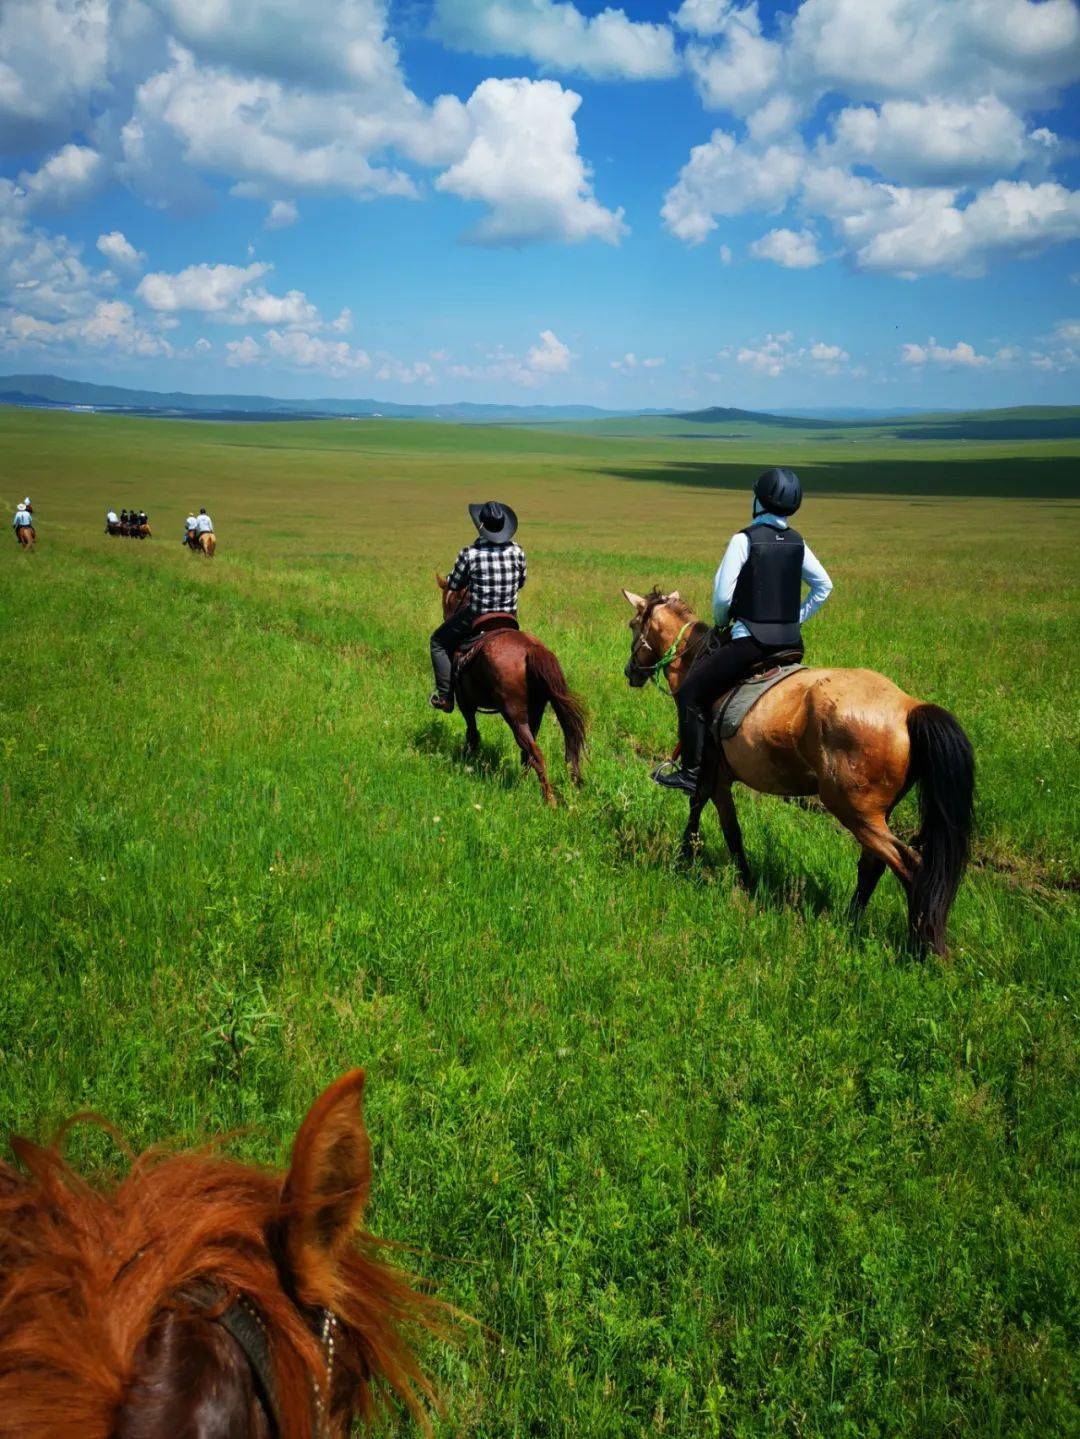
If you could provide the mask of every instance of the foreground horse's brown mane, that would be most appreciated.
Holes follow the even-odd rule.
[[[57,1149],[14,1138],[12,1148],[25,1173],[0,1162],[0,1435],[31,1439],[108,1439],[118,1434],[167,1432],[155,1428],[121,1427],[121,1415],[137,1389],[149,1342],[163,1314],[206,1313],[186,1296],[201,1285],[213,1285],[223,1307],[239,1294],[252,1303],[265,1326],[282,1432],[294,1439],[313,1435],[313,1382],[323,1384],[327,1373],[322,1349],[303,1309],[328,1309],[337,1319],[335,1396],[343,1385],[347,1404],[369,1420],[375,1404],[369,1381],[392,1391],[428,1426],[422,1403],[435,1395],[401,1331],[417,1326],[445,1332],[449,1312],[379,1257],[379,1242],[353,1229],[369,1193],[367,1138],[357,1117],[364,1148],[341,1159],[350,1142],[335,1114],[317,1128],[310,1121],[348,1080],[358,1089],[356,1072],[331,1087],[315,1107],[298,1137],[288,1178],[208,1152],[174,1155],[150,1152],[137,1159],[116,1188],[98,1190],[74,1172]],[[178,1371],[177,1394],[138,1395],[166,1418],[192,1399],[178,1381],[191,1385],[191,1369]]]

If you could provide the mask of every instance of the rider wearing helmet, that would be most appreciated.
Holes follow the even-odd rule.
[[[764,472],[754,484],[753,521],[731,538],[714,581],[713,618],[718,630],[725,630],[725,643],[705,650],[682,681],[677,694],[682,768],[656,771],[653,779],[667,787],[696,792],[707,733],[708,717],[714,701],[779,652],[803,654],[801,627],[825,602],[833,588],[829,576],[804,540],[787,522],[802,503],[801,482],[791,469],[775,468]],[[802,599],[802,584],[809,585],[809,595]]]

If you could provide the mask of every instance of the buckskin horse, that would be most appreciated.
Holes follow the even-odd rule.
[[[213,557],[216,551],[216,538],[214,532],[210,531],[198,532],[196,544],[199,550],[207,557]]]
[[[287,1176],[240,1164],[214,1153],[142,1155],[114,1189],[93,1188],[65,1163],[58,1148],[11,1140],[19,1168],[0,1162],[0,1436],[4,1439],[288,1439],[345,1439],[356,1418],[371,1422],[381,1401],[392,1393],[426,1425],[425,1404],[438,1403],[405,1335],[418,1329],[446,1335],[455,1321],[449,1307],[418,1291],[407,1277],[381,1259],[378,1242],[358,1227],[370,1193],[370,1151],[360,1106],[364,1075],[356,1069],[334,1082],[313,1104],[296,1137]]]
[[[585,742],[585,712],[580,700],[570,691],[557,656],[534,637],[514,627],[483,629],[486,616],[477,616],[480,639],[466,642],[467,652],[455,661],[454,694],[466,724],[466,750],[474,754],[481,739],[475,718],[477,712],[500,713],[512,732],[521,752],[522,763],[536,772],[545,801],[552,806],[556,801],[537,739],[545,709],[550,702],[564,735],[565,759],[575,784],[581,784],[581,764]],[[435,574],[442,593],[443,619],[448,619],[468,602],[469,590],[449,590],[444,576]]]
[[[751,876],[732,793],[735,780],[763,793],[789,797],[816,796],[861,844],[857,884],[850,908],[853,919],[861,916],[886,868],[891,869],[907,894],[910,937],[917,948],[945,954],[947,919],[968,860],[973,819],[974,757],[970,741],[953,714],[909,696],[883,675],[866,669],[808,668],[792,674],[760,696],[734,736],[718,745],[710,738],[683,840],[685,857],[695,850],[703,810],[711,798],[718,812],[725,839],[743,885],[750,888]],[[676,591],[666,595],[655,589],[648,597],[621,591],[633,608],[631,655],[624,672],[632,688],[665,674],[673,696],[710,633]],[[914,784],[918,786],[921,813],[919,833],[909,845],[891,831],[888,821],[895,806]]]

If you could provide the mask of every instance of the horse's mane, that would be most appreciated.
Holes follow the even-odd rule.
[[[319,1343],[284,1286],[275,1237],[283,1214],[281,1176],[210,1153],[142,1155],[114,1189],[95,1190],[68,1166],[58,1150],[15,1139],[11,1145],[26,1174],[0,1162],[0,1436],[27,1439],[110,1439],[145,1340],[162,1311],[192,1308],[184,1292],[209,1281],[225,1296],[244,1295],[257,1308],[268,1333],[284,1433],[304,1439],[312,1433],[312,1378],[324,1381],[325,1367]],[[413,1289],[407,1278],[378,1258],[376,1241],[361,1233],[352,1249],[305,1275],[306,1303],[332,1309],[369,1376],[396,1392],[415,1413],[432,1391],[399,1330],[403,1323],[442,1328],[437,1303]],[[369,1418],[373,1400],[364,1384],[359,1408]]]
[[[646,598],[646,606],[642,616],[643,620],[647,620],[658,606],[662,604],[669,608],[680,620],[690,623],[695,622],[698,618],[692,609],[681,597],[672,598],[655,585]]]

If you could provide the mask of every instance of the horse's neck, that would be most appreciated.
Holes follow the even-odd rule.
[[[668,684],[672,694],[676,693],[684,675],[692,666],[709,632],[709,625],[690,612],[688,619],[680,622],[680,628],[687,623],[691,626],[686,634],[684,645],[668,670]]]

